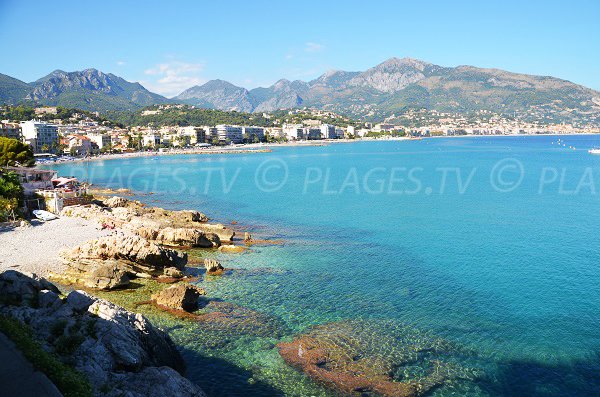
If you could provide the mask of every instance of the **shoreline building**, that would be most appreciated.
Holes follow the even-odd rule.
[[[217,135],[220,142],[224,142],[229,141],[233,143],[243,143],[243,128],[239,126],[223,125],[216,125]]]
[[[335,139],[338,137],[336,133],[336,127],[333,125],[327,124],[323,124],[319,127],[320,129],[321,135],[323,139]]]
[[[36,153],[41,153],[45,151],[56,151],[58,147],[59,136],[58,133],[58,127],[55,125],[33,120],[22,122],[20,124],[22,132],[23,142],[31,146],[35,154]],[[42,150],[46,148],[48,150]]]
[[[284,124],[283,128],[282,129],[284,136],[290,139],[296,140],[300,140],[304,139],[304,133],[305,129],[304,129],[302,124]]]
[[[112,146],[112,141],[111,136],[107,134],[97,133],[88,133],[87,136],[91,142],[95,144],[98,148],[98,149],[102,150],[103,148]]]
[[[261,142],[265,140],[265,130],[263,127],[249,126],[246,126],[242,127],[243,131],[243,137],[249,140],[247,141],[249,142],[255,142],[257,139],[260,143]]]

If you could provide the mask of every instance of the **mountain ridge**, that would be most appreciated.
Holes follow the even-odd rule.
[[[280,79],[270,86],[247,89],[220,79],[211,80],[201,85],[190,87],[171,99],[149,92],[141,84],[129,82],[111,73],[107,74],[92,68],[76,72],[57,70],[29,84],[0,73],[0,100],[6,103],[28,101],[51,105],[72,105],[88,110],[100,110],[111,109],[124,110],[165,103],[182,103],[221,110],[244,112],[263,112],[308,106],[331,111],[356,118],[375,121],[390,119],[411,109],[423,109],[440,112],[465,113],[483,110],[513,115],[525,119],[550,123],[573,122],[600,124],[600,92],[561,78],[516,73],[494,68],[480,68],[469,65],[446,67],[413,58],[394,58],[386,60],[364,71],[330,70],[310,81]]]

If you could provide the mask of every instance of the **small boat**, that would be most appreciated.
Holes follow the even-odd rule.
[[[58,216],[50,212],[43,210],[35,210],[31,212],[33,213],[33,215],[37,218],[44,221],[48,221],[56,219],[58,219]]]
[[[593,148],[588,151],[590,154],[599,155],[600,155],[600,148]]]

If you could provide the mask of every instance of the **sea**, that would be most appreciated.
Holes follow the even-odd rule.
[[[131,189],[136,197],[147,204],[172,209],[197,209],[217,221],[250,232],[254,239],[277,240],[278,244],[256,244],[242,254],[209,253],[234,271],[216,280],[199,282],[211,299],[234,303],[249,311],[231,330],[192,324],[168,329],[188,363],[187,375],[213,396],[336,396],[339,391],[315,381],[283,362],[276,344],[319,329],[321,337],[352,352],[352,360],[373,359],[392,380],[426,385],[425,396],[600,396],[600,157],[587,151],[600,145],[600,135],[457,137],[335,143],[319,146],[276,146],[268,153],[177,155],[116,159],[52,165],[62,177],[71,175],[100,186]],[[442,381],[431,372],[445,370]],[[368,391],[356,395],[376,395]]]

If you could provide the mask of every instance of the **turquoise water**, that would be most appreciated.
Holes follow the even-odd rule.
[[[443,354],[470,374],[430,392],[434,395],[510,395],[569,396],[600,395],[600,253],[597,229],[600,224],[600,157],[587,154],[587,149],[600,145],[600,137],[582,136],[554,137],[522,137],[431,138],[419,141],[362,142],[315,147],[281,147],[270,153],[235,155],[189,155],[102,161],[85,164],[64,164],[53,166],[63,175],[88,176],[92,183],[135,190],[146,203],[175,209],[196,208],[227,224],[233,219],[257,238],[284,239],[285,245],[256,246],[247,254],[218,256],[228,267],[246,269],[204,284],[210,296],[242,305],[269,317],[276,326],[228,331],[203,326],[172,330],[190,364],[189,375],[214,395],[323,395],[332,394],[283,364],[273,344],[309,330],[311,326],[337,321],[361,320],[375,330],[410,327],[413,338],[441,338],[455,346]],[[389,357],[405,339],[381,338],[376,354]]]

